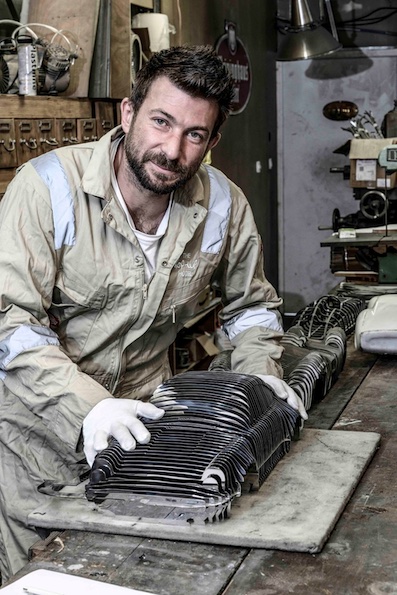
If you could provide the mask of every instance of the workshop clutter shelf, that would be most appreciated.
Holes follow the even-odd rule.
[[[355,283],[385,284],[397,282],[397,224],[387,226],[354,230],[354,235],[350,237],[340,237],[342,234],[335,234],[320,243],[322,247],[329,247],[331,251],[331,260],[330,267],[335,276],[343,277]]]
[[[0,198],[4,193],[7,186],[14,176],[17,167],[34,157],[60,146],[92,141],[98,139],[115,126],[117,122],[118,102],[110,100],[93,101],[95,100],[46,96],[28,97],[22,97],[15,95],[1,95],[0,103]]]
[[[338,208],[334,209],[332,219],[333,235],[320,244],[330,248],[330,269],[334,275],[362,283],[395,283],[397,279],[397,253],[396,248],[397,206],[397,140],[394,136],[383,138],[355,138],[350,141],[349,158],[350,165],[343,168],[335,168],[334,172],[343,171],[344,179],[349,179],[349,184],[353,191],[354,200],[359,201],[359,210],[342,217]]]
[[[194,369],[206,369],[214,356],[219,353],[219,349],[214,338],[218,328],[218,313],[221,306],[221,302],[220,298],[212,296],[212,292],[206,288],[198,302],[202,301],[202,308],[198,315],[187,322],[178,334],[177,338],[170,348],[169,353],[170,366],[173,374],[179,373]]]

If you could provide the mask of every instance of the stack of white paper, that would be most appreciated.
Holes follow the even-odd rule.
[[[151,593],[106,583],[60,572],[57,572],[44,569],[40,569],[31,572],[1,588],[5,595],[72,595],[92,593],[96,595],[156,595]]]

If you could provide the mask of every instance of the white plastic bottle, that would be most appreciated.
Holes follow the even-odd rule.
[[[25,35],[18,37],[18,70],[19,90],[19,94],[31,96],[37,95],[37,51],[30,36]]]

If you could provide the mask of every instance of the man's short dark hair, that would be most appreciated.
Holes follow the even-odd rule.
[[[190,46],[186,45],[163,50],[154,54],[137,73],[136,80],[131,93],[130,100],[135,111],[138,112],[144,101],[154,80],[161,76],[165,76],[177,87],[192,96],[206,99],[217,102],[219,109],[219,113],[211,136],[216,136],[219,129],[230,113],[233,94],[233,80],[227,68],[211,46]]]

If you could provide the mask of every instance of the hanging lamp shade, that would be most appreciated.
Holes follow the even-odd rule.
[[[311,13],[306,0],[291,0],[291,24],[285,37],[281,42],[277,58],[278,60],[283,61],[301,60],[329,54],[343,47],[336,38],[317,22],[313,20]]]

